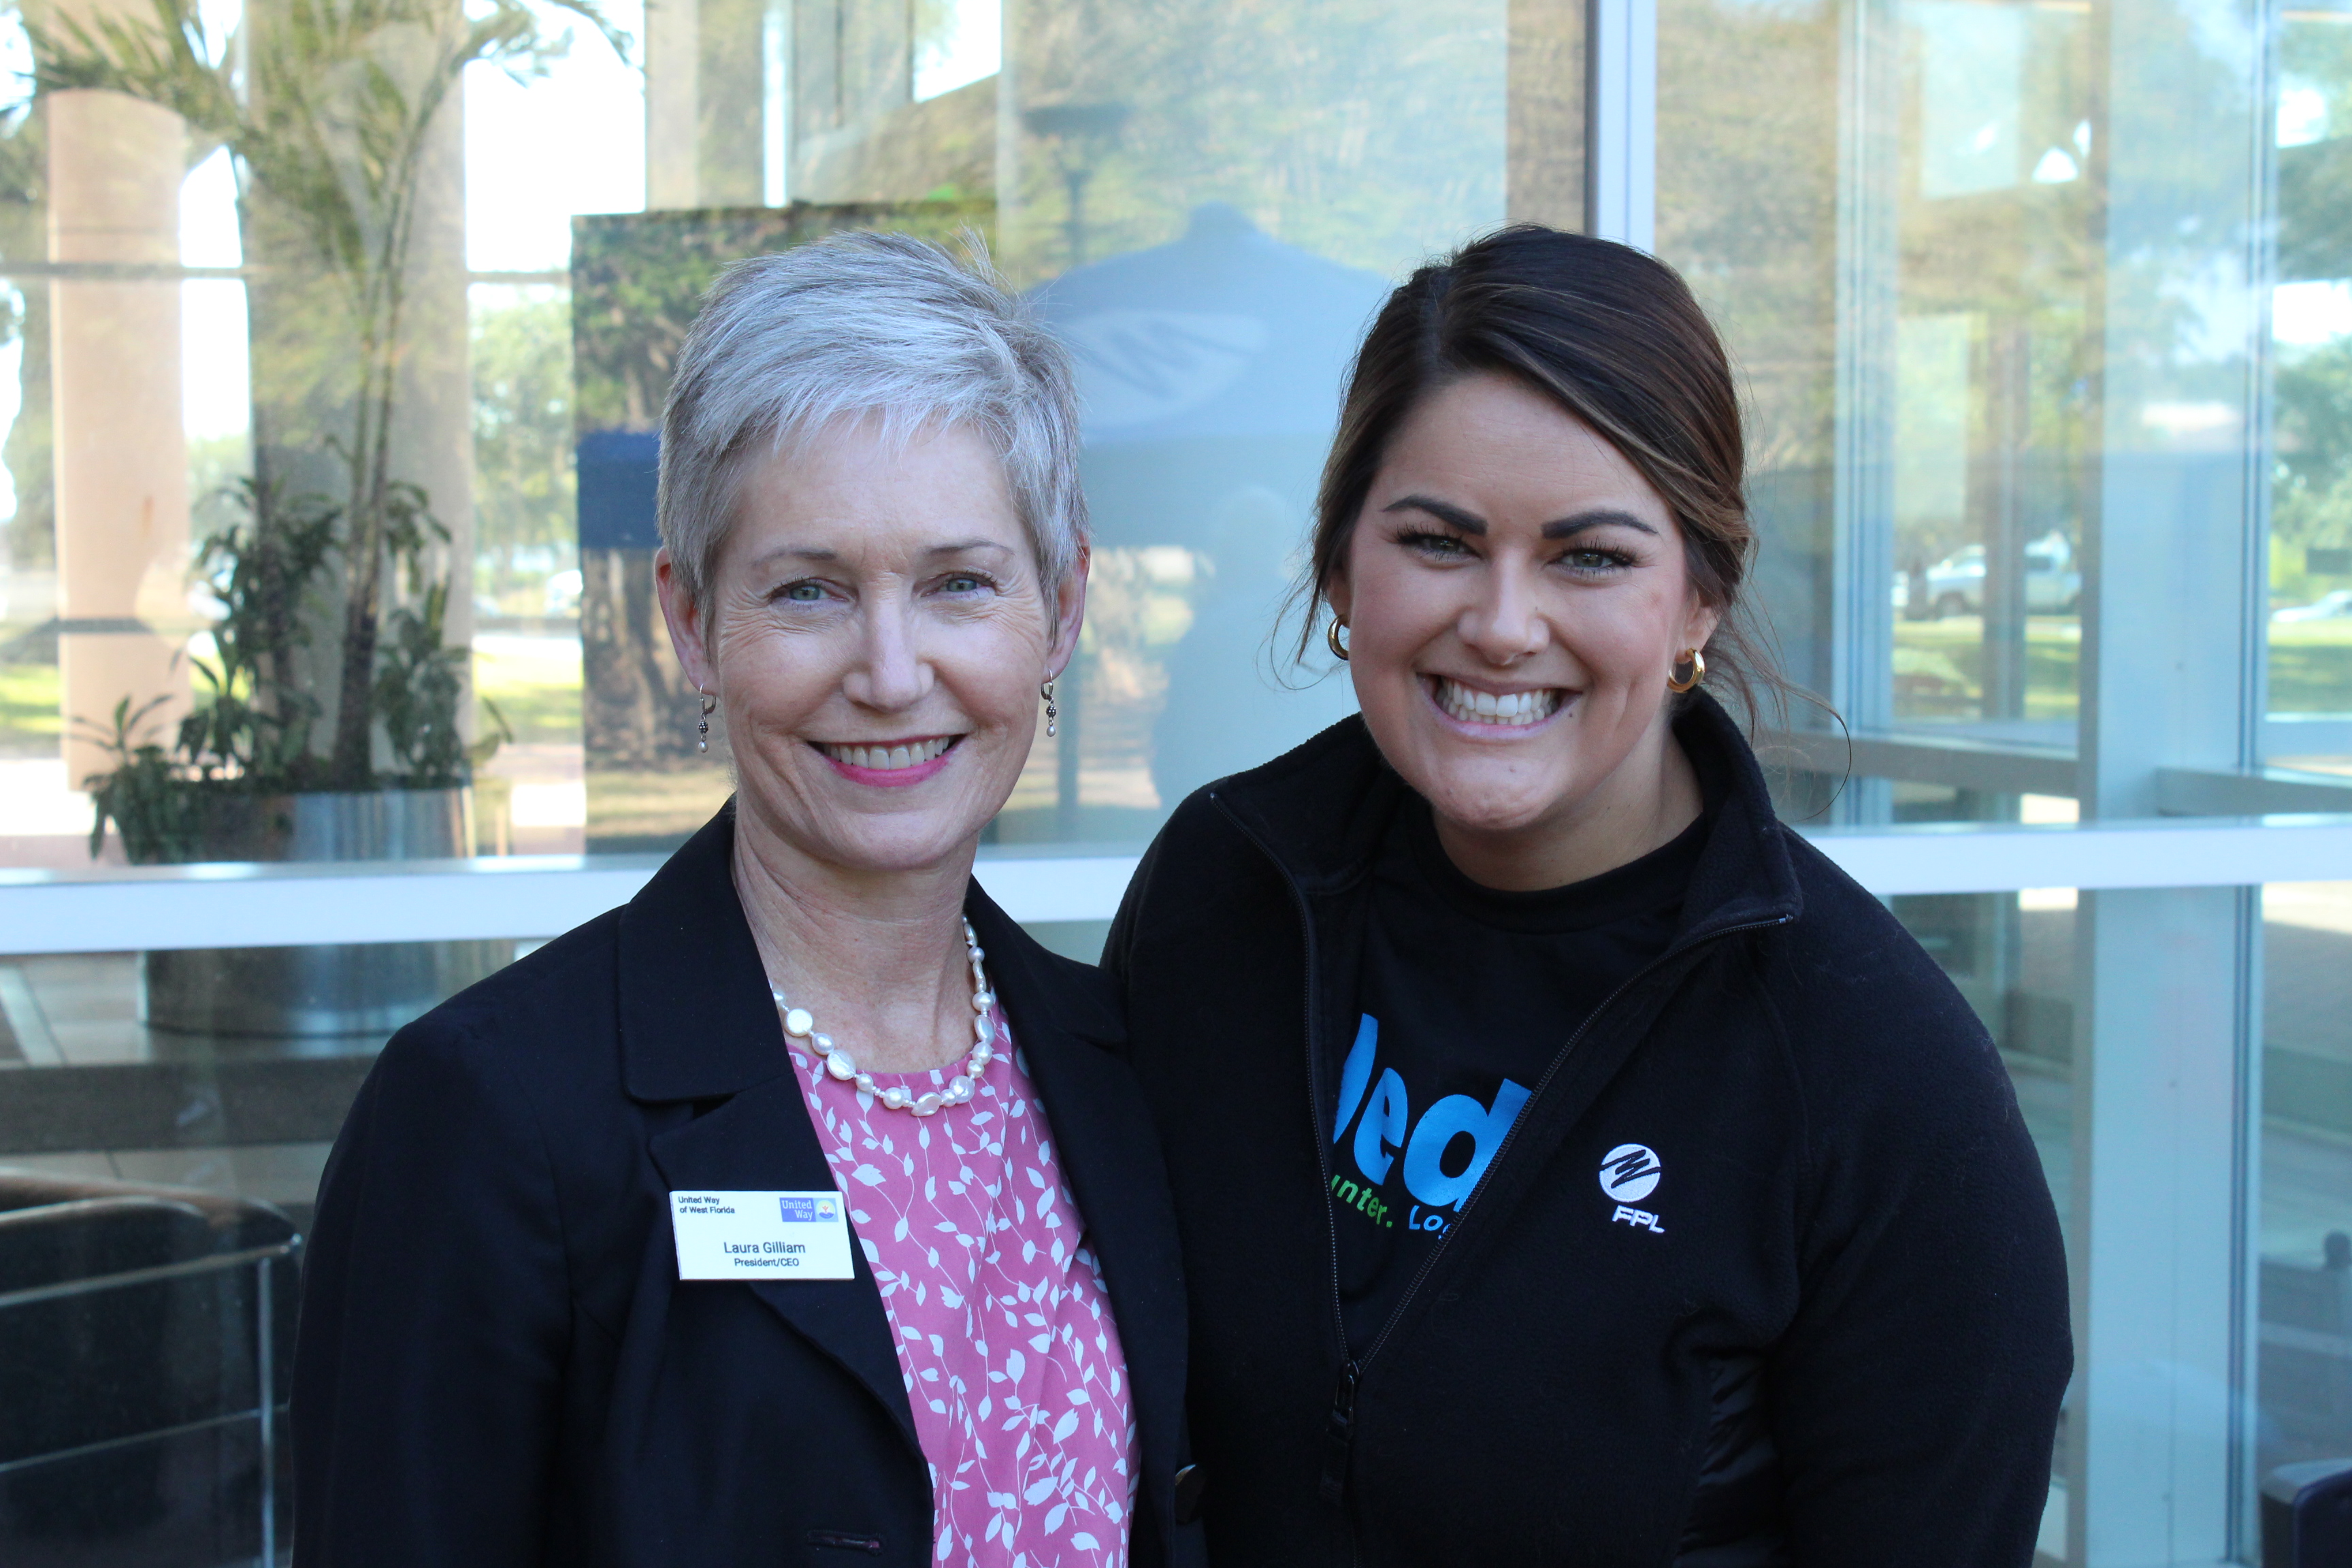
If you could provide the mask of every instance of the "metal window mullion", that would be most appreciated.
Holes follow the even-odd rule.
[[[1655,247],[1658,37],[1657,0],[1590,0],[1588,14],[1588,135],[1587,226],[1590,233],[1647,251]]]
[[[1849,725],[1866,731],[1884,731],[1893,726],[1893,450],[1895,425],[1894,361],[1898,289],[1895,219],[1897,81],[1886,0],[1851,0],[1844,9],[1840,44],[1841,82],[1835,288],[1837,329],[1834,372],[1831,698]],[[1849,782],[1837,805],[1838,820],[1853,826],[1885,822],[1891,816],[1892,790],[1886,780],[1864,777]]]

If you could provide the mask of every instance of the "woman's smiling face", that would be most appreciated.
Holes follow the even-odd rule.
[[[1389,763],[1433,805],[1441,833],[1467,872],[1496,886],[1550,884],[1482,872],[1481,866],[1560,865],[1557,838],[1590,825],[1643,837],[1685,763],[1671,751],[1666,682],[1684,650],[1704,646],[1718,617],[1701,602],[1688,577],[1682,531],[1665,502],[1623,456],[1551,400],[1501,374],[1480,374],[1454,382],[1420,403],[1391,439],[1328,595],[1349,628],[1349,670],[1369,728]]]
[[[921,431],[902,444],[886,440],[873,420],[838,422],[744,473],[735,521],[715,562],[701,609],[688,600],[665,553],[656,560],[666,613],[688,677],[720,698],[739,781],[739,816],[749,829],[815,861],[852,871],[898,871],[934,866],[970,845],[1008,796],[1032,747],[1042,681],[1066,662],[1082,615],[1085,559],[1052,605],[992,446],[964,426]]]

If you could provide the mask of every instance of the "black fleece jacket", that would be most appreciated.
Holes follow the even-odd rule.
[[[2053,1203],[1998,1056],[1968,1004],[1886,910],[1776,819],[1750,752],[1719,706],[1701,696],[1676,721],[1680,743],[1726,787],[1670,949],[1588,1017],[1559,1020],[1559,1050],[1447,1238],[1380,1340],[1350,1363],[1338,1310],[1329,1153],[1338,1056],[1349,1039],[1371,856],[1407,791],[1353,718],[1271,763],[1199,791],[1172,816],[1131,883],[1104,958],[1127,992],[1130,1055],[1154,1108],[1177,1204],[1192,1303],[1191,1414],[1213,1563],[1293,1568],[1319,1563],[2021,1568],[2031,1561],[2071,1356],[2065,1270]],[[1652,1151],[1658,1178],[1645,1186],[1640,1161],[1602,1167],[1629,1144]]]

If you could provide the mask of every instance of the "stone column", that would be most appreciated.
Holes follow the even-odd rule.
[[[702,58],[698,0],[650,0],[646,8],[645,40],[646,138],[646,205],[649,210],[693,209],[703,205],[700,189],[700,104],[699,78]]]
[[[162,697],[147,728],[165,742],[187,703],[189,675],[177,661],[187,620],[189,508],[182,401],[180,283],[142,271],[178,264],[178,191],[184,171],[184,127],[171,112],[111,92],[64,91],[47,99],[51,253],[57,263],[90,265],[100,275],[58,279],[52,284],[51,333],[57,544],[62,628],[59,645],[67,775],[72,788],[110,763],[81,720],[104,726],[123,697],[136,709]],[[108,8],[106,0],[87,0],[85,16]]]

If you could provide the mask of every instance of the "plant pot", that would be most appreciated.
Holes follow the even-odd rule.
[[[512,959],[513,944],[506,940],[156,951],[142,954],[142,1019],[152,1028],[226,1037],[299,1037],[386,1035]],[[470,790],[458,789],[220,796],[209,804],[205,837],[206,860],[271,862],[381,860],[456,858],[473,852]]]

